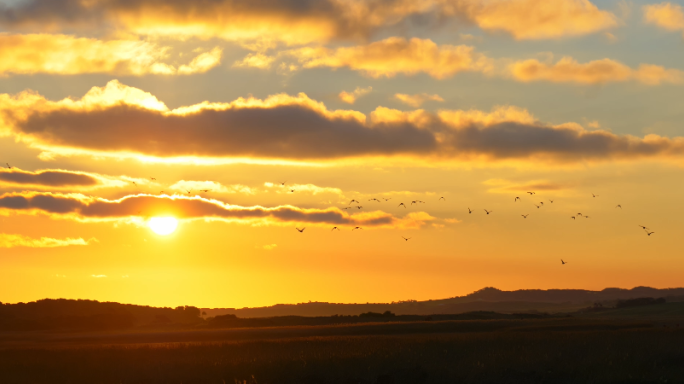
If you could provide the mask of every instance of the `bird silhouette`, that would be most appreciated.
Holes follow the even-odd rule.
[[[593,198],[598,197],[599,197],[599,196],[592,193],[592,197],[595,197]]]
[[[294,193],[296,191],[294,189],[290,189],[290,193]]]
[[[622,208],[622,206],[618,204],[616,207],[617,208],[623,209]]]
[[[163,190],[158,193],[160,194],[164,194],[164,191]]]
[[[192,191],[190,190],[186,190],[187,194],[190,195]]]
[[[287,182],[281,182],[281,184],[280,182],[281,186],[285,186],[285,183]]]
[[[368,201],[371,201],[382,202],[376,198],[371,198],[373,199],[369,199]]]
[[[406,241],[407,241],[411,239],[412,238],[406,238],[402,236],[401,237]]]
[[[571,216],[571,219],[576,220],[576,217],[575,216]]]
[[[212,191],[210,190],[206,189],[204,190],[200,190],[200,192],[206,193]]]
[[[544,204],[544,202],[540,202],[540,205],[543,206]]]
[[[337,230],[340,231],[340,229],[339,228],[335,226],[335,227],[332,228],[331,231]]]
[[[485,209],[484,210],[486,213],[488,215],[494,211],[489,211]]]
[[[587,219],[590,217],[587,215],[585,215],[584,218]]]
[[[533,195],[537,193],[535,192],[525,192],[527,193],[531,195]]]
[[[468,208],[468,209],[469,214],[473,213],[472,212],[470,208]]]
[[[650,229],[645,226],[639,225],[638,226],[645,230],[649,230]]]
[[[416,201],[412,201],[411,204],[411,205],[415,204],[419,204],[418,203],[417,199]]]
[[[132,184],[136,186],[137,186],[137,183],[133,181],[131,181]]]
[[[156,181],[157,179],[153,177],[150,177],[151,181]]]
[[[353,229],[351,230],[353,231],[358,229],[363,230],[363,228],[356,226],[358,227],[356,227]]]
[[[386,202],[392,199],[390,198],[383,198],[385,201]]]
[[[517,200],[520,200],[520,197],[515,197],[514,202],[517,202]]]
[[[6,164],[8,169],[11,169],[9,170],[13,169],[13,167],[7,163]]]
[[[656,233],[654,232],[645,231],[647,232],[645,233],[649,236],[652,234]]]
[[[561,261],[563,266],[564,265],[568,263],[566,262],[564,262],[562,258]]]
[[[536,205],[534,206],[539,209],[541,207],[539,205],[534,204],[532,205]]]
[[[582,213],[577,213],[577,216],[582,217]]]
[[[403,206],[406,210],[406,207],[404,203],[400,203],[398,206],[398,207],[401,206]]]
[[[522,217],[526,219],[529,215],[530,214],[524,214],[526,215],[521,215]]]
[[[351,207],[345,207],[342,209],[347,210],[353,208]]]
[[[439,197],[441,198],[437,201],[445,200],[445,201],[447,200],[443,197]]]
[[[554,201],[555,200],[550,200],[549,198],[550,203],[552,203],[553,205]]]
[[[303,233],[306,228],[305,226],[304,228],[300,229],[298,228],[294,228],[301,233]]]
[[[360,202],[354,199],[352,199],[349,203],[348,205],[350,205],[355,202],[357,203],[361,203]]]
[[[356,206],[357,209],[359,209],[363,208],[363,206]]]

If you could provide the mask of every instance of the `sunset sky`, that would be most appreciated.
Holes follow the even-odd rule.
[[[0,302],[23,302],[46,298],[92,299],[159,306],[246,307],[313,301],[342,302],[382,302],[435,299],[467,294],[488,285],[503,289],[682,287],[684,207],[684,1],[553,0],[0,0],[0,193]]]

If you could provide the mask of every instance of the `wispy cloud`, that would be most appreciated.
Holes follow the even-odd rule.
[[[684,31],[684,8],[680,5],[667,2],[664,2],[659,4],[643,5],[644,19],[645,23],[653,24],[661,28],[671,31]]]
[[[411,95],[399,93],[394,95],[394,99],[415,108],[419,108],[423,103],[427,101],[431,101],[444,102],[443,98],[436,94],[431,95],[431,94],[424,93]]]
[[[357,99],[371,92],[373,88],[370,86],[365,88],[358,87],[352,92],[343,91],[339,93],[338,97],[344,102],[350,104],[354,104]]]
[[[63,247],[75,245],[88,245],[89,242],[81,238],[74,238],[58,239],[45,237],[37,238],[32,238],[27,236],[15,234],[8,234],[0,233],[0,248],[28,247],[31,248],[46,248]]]

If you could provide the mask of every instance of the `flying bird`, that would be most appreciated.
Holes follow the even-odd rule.
[[[534,204],[533,205],[537,206],[535,207],[539,209],[541,207],[538,205]]]
[[[473,213],[472,212],[470,208],[468,208],[469,214]]]
[[[352,199],[349,203],[348,205],[350,205],[355,202],[357,203],[361,203],[360,202],[354,199]]]
[[[200,190],[200,192],[206,193],[212,191],[210,190],[206,189],[204,190]]]
[[[439,197],[441,198],[437,201],[445,200],[445,201],[447,200],[443,197]]]
[[[353,231],[357,229],[359,229],[363,230],[363,228],[356,226],[358,227],[356,227],[353,229],[351,230]]]
[[[340,229],[339,228],[335,226],[335,227],[332,228],[331,231],[337,230],[340,231]]]
[[[415,204],[419,204],[418,203],[417,199],[416,201],[412,201],[411,204],[411,205]]]
[[[571,216],[571,219],[576,220],[576,217],[575,216]]]
[[[186,190],[187,194],[190,195],[192,191],[190,190]]]
[[[520,200],[520,197],[515,197],[514,202],[517,202],[517,200]]]
[[[582,213],[577,213],[577,216],[582,217],[583,216]]]
[[[372,199],[367,200],[369,201],[373,201],[382,202],[376,198],[372,198]]]
[[[486,213],[488,215],[494,211],[489,211],[485,209],[484,210]]]
[[[533,195],[537,193],[535,192],[525,192],[527,193],[531,195]]]
[[[11,166],[7,163],[6,162],[7,168],[11,170],[13,167]]]
[[[296,190],[292,189],[291,188],[290,193],[294,193],[295,191]]]
[[[544,202],[540,202],[540,205],[543,206],[544,204]]]
[[[526,215],[521,215],[522,217],[526,219],[529,215],[530,214],[524,214]]]
[[[386,202],[392,199],[390,198],[383,198]]]
[[[137,186],[137,183],[133,181],[131,181],[132,184]]]
[[[561,258],[562,265],[568,264],[566,263],[568,262],[564,262]]]
[[[654,232],[645,231],[647,232],[645,233],[649,236],[652,234],[656,233]]]
[[[297,228],[294,228],[301,233],[303,233],[306,228],[305,227],[301,229]]]
[[[362,206],[357,206],[356,205],[357,209],[360,209],[364,207]]]
[[[351,207],[345,207],[341,209],[347,210],[353,208]]]
[[[585,215],[584,218],[587,219],[590,217],[587,215]]]
[[[599,197],[599,196],[592,193],[592,197],[595,197],[593,198],[598,197]]]
[[[618,208],[622,209],[622,206],[621,205],[617,205],[616,208]]]
[[[403,206],[406,210],[406,207],[404,203],[400,203],[398,206],[398,207],[401,206]]]
[[[638,226],[645,230],[649,230],[650,229],[645,226],[639,225]]]
[[[407,241],[411,239],[412,238],[406,238],[402,236],[401,237],[406,241]]]
[[[554,203],[554,201],[549,199],[550,203]]]
[[[151,181],[156,181],[157,179],[153,177],[150,177]]]
[[[285,186],[285,183],[287,182],[281,182],[281,184],[280,182],[281,186]]]

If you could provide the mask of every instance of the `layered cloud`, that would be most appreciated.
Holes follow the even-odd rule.
[[[633,69],[619,62],[609,59],[596,60],[586,63],[580,63],[570,57],[565,57],[555,63],[545,63],[535,59],[516,62],[510,65],[509,69],[511,74],[516,80],[525,82],[538,81],[547,81],[561,83],[596,84],[603,84],[611,82],[637,81],[649,85],[658,85],[663,83],[680,84],[684,83],[684,71],[673,69],[668,69],[661,66],[645,64],[641,64],[637,69]]]
[[[684,31],[684,8],[680,5],[667,2],[643,6],[644,17],[644,21],[650,24],[653,24],[670,31]]]
[[[338,96],[343,102],[350,104],[354,104],[357,99],[371,92],[373,88],[370,86],[366,88],[357,87],[354,91],[350,92],[344,91],[340,92]]]
[[[92,173],[62,170],[42,170],[31,172],[18,169],[14,167],[11,169],[0,169],[0,187],[16,187],[38,189],[45,189],[58,190],[78,188],[79,190],[112,187],[123,187],[129,185],[131,181],[142,184],[145,180],[126,177],[119,178]]]
[[[268,208],[259,206],[247,207],[226,204],[220,201],[197,197],[173,196],[132,195],[116,200],[110,200],[77,194],[31,193],[9,193],[0,197],[0,213],[46,214],[51,217],[90,221],[138,220],[148,217],[161,216],[172,216],[183,220],[204,219],[246,223],[256,225],[281,224],[332,225],[341,225],[396,228],[415,228],[435,219],[423,212],[413,212],[402,218],[380,211],[359,213],[351,215],[337,208],[319,209],[306,209],[287,205]]]
[[[391,37],[386,39],[368,44],[355,46],[334,48],[318,47],[306,47],[282,52],[281,56],[293,56],[302,68],[314,68],[323,67],[335,69],[344,68],[361,72],[369,77],[378,78],[384,77],[390,78],[399,74],[412,75],[419,73],[425,73],[435,78],[440,79],[448,78],[459,72],[468,71],[488,73],[493,70],[493,62],[482,54],[475,52],[474,47],[463,45],[439,45],[428,39]]]
[[[70,30],[93,31],[113,30],[147,36],[185,39],[196,37],[205,39],[218,38],[239,42],[260,41],[259,46],[267,46],[276,42],[291,44],[305,44],[313,42],[325,42],[335,39],[364,39],[380,28],[395,25],[415,16],[438,23],[449,18],[475,24],[486,31],[501,31],[512,35],[517,39],[541,39],[583,35],[618,26],[620,21],[612,13],[599,9],[588,0],[379,0],[263,0],[246,2],[230,0],[208,0],[200,2],[157,0],[128,1],[124,0],[92,1],[62,0],[28,0],[0,7],[0,26],[9,29],[35,31],[57,31]]]
[[[93,73],[105,73],[138,76],[148,74],[170,75],[177,74],[186,75],[205,72],[219,64],[222,52],[219,48],[200,54],[189,63],[178,67],[165,63],[168,56],[168,49],[146,41],[132,40],[112,40],[106,41],[90,38],[82,38],[66,35],[38,34],[14,34],[0,33],[0,55],[4,58],[0,62],[0,75],[15,74],[33,74],[40,73],[66,75]]]
[[[55,238],[42,237],[38,239],[16,234],[8,234],[0,233],[0,248],[28,247],[33,248],[47,248],[62,247],[74,245],[88,245],[88,241],[79,238],[53,239]]]
[[[347,110],[328,110],[325,105],[302,94],[295,96],[280,94],[263,99],[241,98],[229,103],[203,103],[171,110],[149,93],[113,81],[103,88],[94,88],[80,100],[49,101],[37,94],[27,92],[16,95],[0,95],[0,115],[3,133],[15,136],[33,146],[58,153],[88,153],[100,156],[141,156],[151,158],[267,159],[306,162],[331,161],[369,157],[405,157],[427,161],[489,161],[512,160],[563,162],[596,161],[613,159],[678,158],[684,154],[684,137],[668,138],[650,134],[642,138],[599,130],[587,130],[577,123],[554,125],[540,122],[526,110],[513,107],[498,107],[489,112],[476,110],[445,110],[434,113],[418,110],[408,112],[379,107],[368,116],[360,112]]]
[[[394,99],[415,108],[419,108],[423,103],[427,101],[431,101],[444,102],[443,98],[436,94],[431,95],[431,94],[424,93],[411,95],[398,93],[394,95]]]

